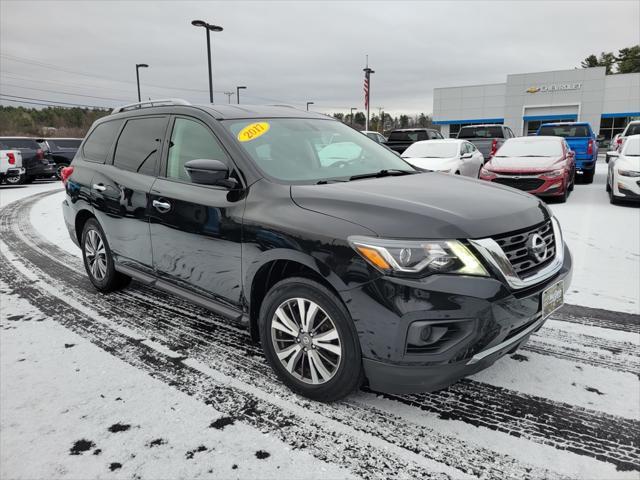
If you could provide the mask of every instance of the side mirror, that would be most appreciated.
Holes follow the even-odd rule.
[[[208,159],[196,159],[186,162],[185,168],[192,182],[196,184],[207,185],[214,185],[223,186],[229,188],[233,188],[236,184],[235,180],[229,179],[229,171],[227,166],[222,162],[218,160]]]

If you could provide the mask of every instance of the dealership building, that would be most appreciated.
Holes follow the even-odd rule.
[[[505,83],[438,88],[434,89],[433,121],[440,125],[444,136],[455,136],[462,126],[487,123],[503,124],[510,127],[516,135],[532,135],[542,123],[580,121],[589,122],[598,135],[608,139],[619,133],[630,120],[640,119],[640,73],[605,75],[605,67],[507,75]]]

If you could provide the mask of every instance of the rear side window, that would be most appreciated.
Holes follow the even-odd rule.
[[[38,143],[34,140],[28,139],[6,138],[1,140],[0,139],[0,144],[2,144],[4,149],[29,150],[38,150],[40,147]]]
[[[495,127],[465,127],[461,128],[457,138],[461,139],[474,138],[503,138],[504,136],[502,127],[497,126]]]
[[[58,140],[48,140],[49,144],[53,144],[56,147],[63,149],[76,149],[80,146],[81,140],[69,139],[62,139]]]
[[[177,118],[173,128],[169,150],[166,177],[190,182],[190,178],[185,170],[184,166],[188,161],[196,159],[204,159],[219,160],[229,165],[228,157],[220,144],[207,127],[198,122],[183,118]]]
[[[115,137],[121,125],[121,121],[109,121],[100,124],[94,129],[85,142],[83,149],[83,155],[84,159],[92,162],[103,163],[105,162],[110,149],[115,139]]]
[[[168,117],[149,117],[129,120],[126,124],[119,137],[114,155],[114,166],[121,169],[147,175],[155,175],[157,163],[160,155],[160,151],[166,128]]]
[[[588,137],[590,136],[588,127],[583,125],[544,125],[540,127],[538,135],[545,136],[555,136],[567,138],[572,137]]]
[[[627,130],[626,135],[627,136],[637,135],[640,134],[640,123],[636,124],[630,124]]]

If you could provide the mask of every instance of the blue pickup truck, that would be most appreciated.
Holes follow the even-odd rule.
[[[556,136],[565,138],[571,150],[575,152],[576,173],[581,181],[588,184],[593,182],[594,175],[598,152],[597,139],[589,123],[583,122],[572,122],[568,123],[548,123],[541,125],[536,134],[546,136]]]

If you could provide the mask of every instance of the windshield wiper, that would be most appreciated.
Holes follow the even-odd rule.
[[[372,178],[377,178],[389,176],[394,176],[407,175],[411,174],[420,173],[419,171],[415,170],[389,169],[383,169],[376,172],[369,173],[365,174],[354,175],[349,177],[349,181],[361,179]]]

